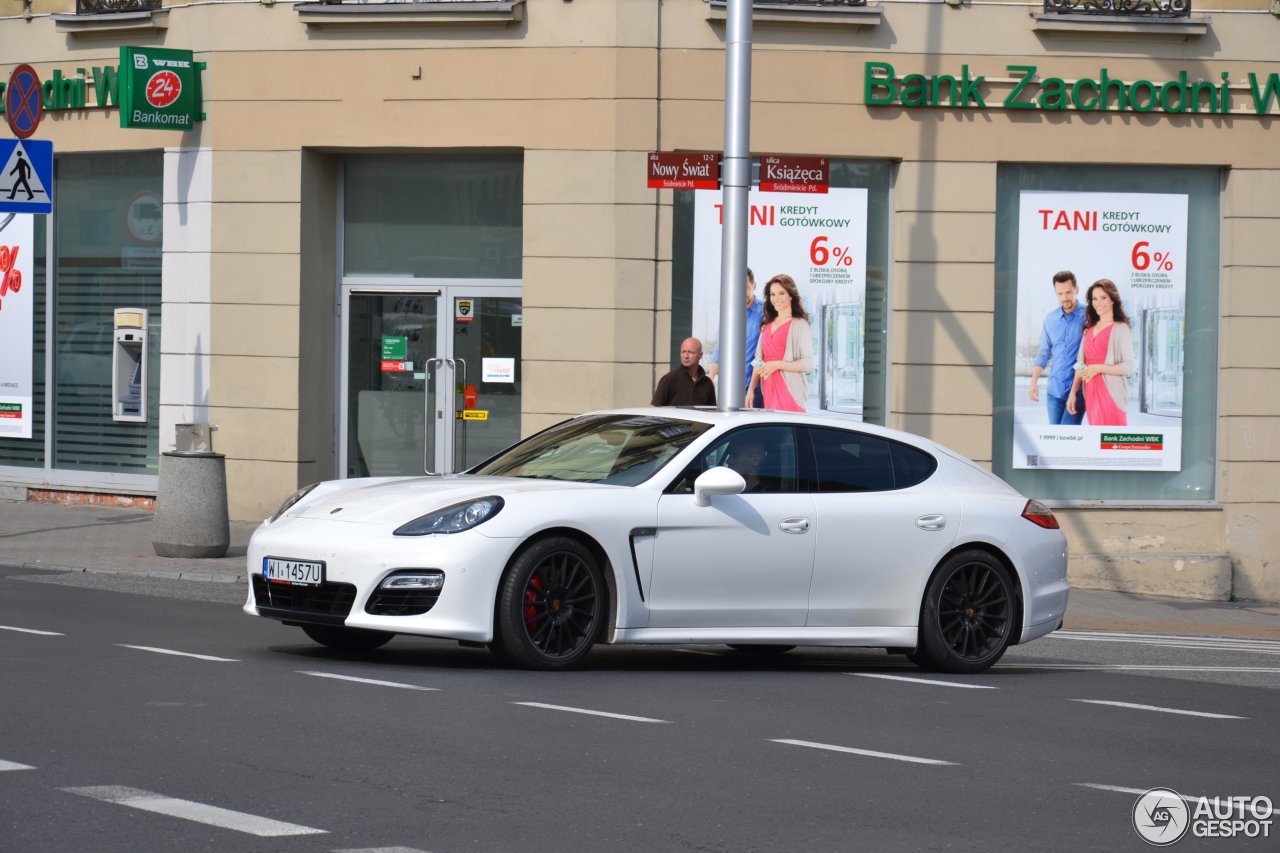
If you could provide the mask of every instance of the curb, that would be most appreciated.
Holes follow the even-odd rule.
[[[245,575],[225,572],[203,571],[181,571],[177,572],[153,571],[142,569],[113,569],[58,565],[46,563],[26,562],[7,562],[0,559],[0,568],[97,574],[131,575],[159,579],[166,579],[218,583],[246,583]]]

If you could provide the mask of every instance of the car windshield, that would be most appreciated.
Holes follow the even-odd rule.
[[[671,458],[709,428],[707,424],[661,416],[627,415],[599,415],[579,418],[559,424],[508,449],[471,470],[471,474],[549,479],[576,482],[632,486],[648,480]]]

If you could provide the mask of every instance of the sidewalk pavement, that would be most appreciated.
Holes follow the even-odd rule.
[[[126,573],[225,583],[246,582],[245,550],[256,523],[231,522],[230,548],[224,558],[168,558],[156,556],[153,546],[154,514],[143,510],[0,500],[0,566],[36,569]],[[1223,602],[1153,597],[1109,591],[1073,589],[1065,623],[1066,629],[1280,640],[1280,604],[1249,602]]]

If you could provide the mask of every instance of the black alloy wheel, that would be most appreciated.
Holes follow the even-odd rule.
[[[569,537],[551,537],[537,542],[525,549],[512,564],[499,591],[493,650],[509,664],[530,669],[551,670],[570,668],[585,657],[601,633],[605,601],[605,587],[595,557],[583,544]]]
[[[395,633],[341,626],[305,624],[301,626],[306,635],[314,641],[333,650],[348,653],[360,653],[374,650],[384,645],[394,637]]]
[[[1012,638],[1014,612],[1013,584],[1007,570],[999,560],[984,551],[968,550],[953,555],[944,562],[929,583],[922,606],[918,649],[908,657],[922,668],[955,673],[978,673],[990,668],[1005,652]]]

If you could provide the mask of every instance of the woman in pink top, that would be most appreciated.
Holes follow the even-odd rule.
[[[1068,412],[1075,414],[1075,392],[1083,384],[1086,416],[1090,425],[1107,426],[1127,426],[1128,377],[1134,370],[1132,334],[1116,285],[1110,279],[1100,279],[1089,287],[1086,296],[1086,316],[1081,344],[1076,364],[1076,374],[1068,401]]]
[[[770,279],[764,290],[763,325],[756,353],[755,366],[746,398],[749,408],[757,383],[761,385],[765,409],[804,412],[808,391],[805,373],[812,368],[813,358],[812,332],[794,280],[789,275],[781,274]]]

